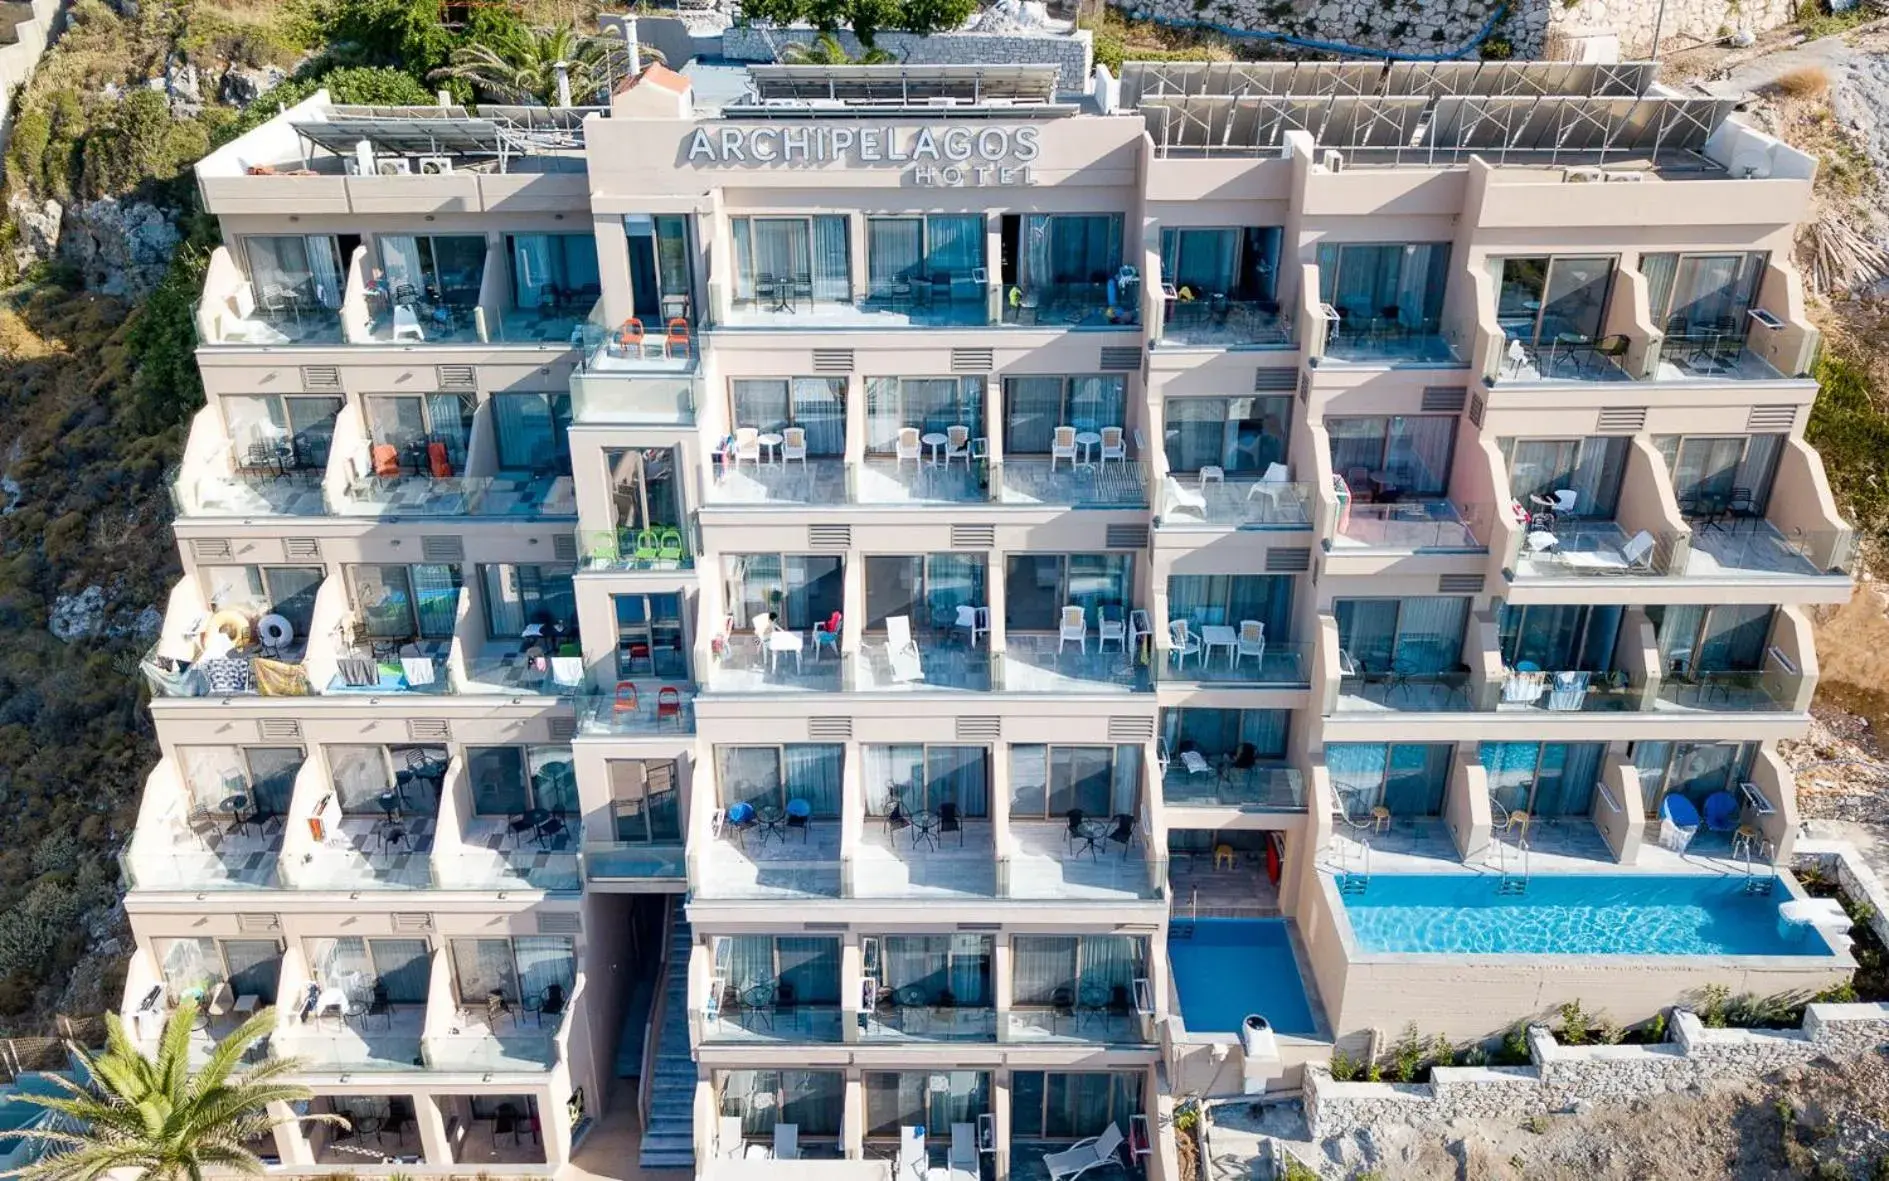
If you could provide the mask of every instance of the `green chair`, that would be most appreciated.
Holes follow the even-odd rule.
[[[680,530],[672,526],[663,528],[660,537],[658,555],[661,560],[679,563],[684,556],[683,540]]]
[[[588,551],[588,558],[591,563],[599,565],[612,565],[619,560],[619,549],[614,531],[603,535],[594,541]]]
[[[659,551],[657,533],[652,529],[645,528],[636,532],[632,557],[638,563],[652,563],[657,559]]]

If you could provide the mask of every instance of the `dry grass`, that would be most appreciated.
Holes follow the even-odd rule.
[[[1889,734],[1889,621],[1882,596],[1872,585],[1860,584],[1849,603],[1822,610],[1813,623],[1821,676],[1818,688],[1819,701],[1867,718],[1876,734]]]
[[[1821,66],[1811,65],[1797,68],[1780,75],[1773,84],[1772,90],[1786,97],[1801,100],[1822,98],[1828,94],[1831,82],[1828,72]]]

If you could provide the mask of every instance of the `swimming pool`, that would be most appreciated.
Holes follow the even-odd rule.
[[[1467,874],[1417,875],[1373,875],[1362,893],[1340,894],[1360,951],[1390,953],[1653,955],[1834,956],[1829,946],[1805,926],[1781,932],[1777,906],[1793,896],[1776,880],[1769,895],[1748,893],[1743,877],[1707,875],[1535,875],[1522,894],[1500,894],[1497,877]]]
[[[1168,953],[1183,1022],[1190,1032],[1237,1033],[1246,1014],[1264,1015],[1277,1032],[1312,1036],[1318,1032],[1292,950],[1284,919],[1205,918],[1177,925],[1169,932]]]
[[[23,1101],[17,1097],[20,1092],[51,1096],[62,1095],[66,1093],[50,1076],[40,1073],[29,1072],[20,1074],[13,1084],[0,1088],[0,1132],[16,1131],[26,1127],[46,1114],[46,1109]],[[9,1152],[16,1142],[9,1140],[0,1143],[0,1152]]]

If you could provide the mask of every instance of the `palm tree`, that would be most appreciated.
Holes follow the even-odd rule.
[[[453,49],[450,62],[428,76],[435,81],[463,79],[485,98],[506,103],[541,103],[554,106],[559,100],[559,70],[567,76],[569,91],[580,103],[595,97],[610,81],[609,61],[614,47],[620,57],[622,43],[600,36],[579,34],[568,24],[545,30],[524,29],[493,44],[474,42]],[[656,56],[646,48],[641,53],[646,59]]]
[[[890,53],[880,48],[868,48],[857,58],[850,56],[833,34],[823,32],[813,43],[793,42],[780,47],[778,54],[780,62],[790,64],[833,65],[869,65],[894,63],[897,59]]]
[[[46,1109],[53,1115],[39,1127],[4,1134],[36,1143],[50,1151],[15,1175],[26,1181],[97,1181],[118,1169],[134,1170],[143,1181],[201,1181],[208,1167],[260,1176],[264,1166],[245,1144],[268,1133],[278,1122],[267,1111],[269,1103],[297,1103],[311,1097],[307,1089],[277,1081],[298,1066],[292,1059],[274,1058],[240,1074],[235,1073],[246,1052],[267,1033],[274,1020],[273,1009],[263,1009],[214,1046],[204,1064],[192,1073],[188,1058],[197,1005],[187,1001],[167,1018],[154,1058],[147,1057],[132,1041],[119,1017],[109,1013],[107,1049],[95,1057],[76,1045],[69,1045],[85,1084],[54,1077],[66,1093],[55,1095],[18,1094],[20,1100]],[[337,1115],[313,1115],[292,1118],[343,1124]]]

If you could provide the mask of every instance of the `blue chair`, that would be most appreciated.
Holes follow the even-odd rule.
[[[735,803],[727,808],[725,818],[727,827],[732,829],[738,842],[745,849],[746,834],[758,824],[757,812],[753,805],[745,801]]]
[[[1700,819],[1697,811],[1689,800],[1682,795],[1674,793],[1666,796],[1662,801],[1659,811],[1661,823],[1658,841],[1660,845],[1673,851],[1683,853],[1699,827]]]
[[[1737,827],[1741,810],[1740,802],[1731,791],[1719,791],[1707,797],[1703,807],[1705,828],[1713,832],[1733,832]]]

